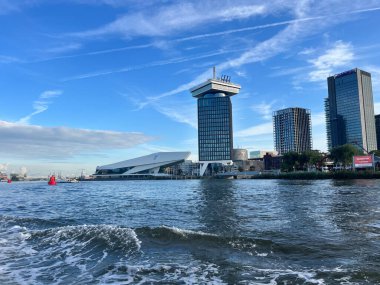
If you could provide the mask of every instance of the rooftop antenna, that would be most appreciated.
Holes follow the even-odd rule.
[[[216,77],[216,68],[217,67],[213,66],[213,79],[217,78]]]

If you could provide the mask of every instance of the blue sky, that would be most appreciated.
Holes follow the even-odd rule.
[[[372,73],[375,113],[380,113],[380,40],[378,28],[380,21],[380,1],[345,0],[313,1],[254,1],[182,1],[92,0],[0,0],[0,171],[17,172],[22,167],[27,167],[29,175],[45,175],[55,171],[70,175],[79,173],[83,169],[90,175],[97,166],[159,151],[191,151],[193,160],[197,158],[196,100],[192,98],[188,89],[212,76],[212,66],[216,66],[218,75],[226,74],[242,86],[240,95],[232,97],[233,111],[234,146],[255,150],[273,150],[272,111],[287,107],[305,107],[312,111],[313,141],[314,149],[326,150],[326,141],[323,100],[327,95],[326,76],[357,67]]]

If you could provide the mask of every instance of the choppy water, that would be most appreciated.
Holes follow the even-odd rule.
[[[362,180],[342,182],[332,181],[224,180],[208,180],[174,181],[138,181],[84,182],[77,184],[61,184],[53,188],[43,183],[0,183],[0,284],[288,284],[380,284],[380,180]]]

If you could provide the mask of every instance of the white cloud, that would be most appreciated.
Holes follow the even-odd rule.
[[[241,51],[241,49],[237,50],[231,50],[223,49],[207,53],[186,57],[171,58],[171,59],[155,61],[140,65],[133,66],[129,66],[117,69],[103,71],[99,71],[78,75],[62,79],[63,82],[68,81],[77,80],[96,77],[109,75],[111,74],[122,73],[155,67],[164,66],[172,64],[176,64],[191,61],[204,59],[234,52]]]
[[[45,91],[40,95],[39,99],[48,99],[60,96],[63,92],[60,90],[48,90],[46,91]]]
[[[248,137],[261,135],[268,134],[273,134],[273,123],[271,122],[267,122],[269,123],[265,123],[248,128],[243,130],[238,131],[233,135],[236,137]]]
[[[353,47],[350,43],[347,43],[342,41],[338,41],[334,43],[333,47],[329,49],[323,54],[314,59],[309,60],[309,63],[311,63],[314,69],[313,71],[309,72],[309,81],[325,81],[327,77],[333,74],[336,70],[336,68],[348,67],[351,66],[355,57]]]
[[[203,24],[224,21],[229,21],[248,18],[266,13],[266,9],[264,5],[252,5],[248,4],[222,5],[215,2],[203,2],[197,3],[182,2],[165,6],[155,9],[146,9],[138,12],[127,14],[108,24],[97,29],[72,34],[73,36],[88,37],[93,37],[114,34],[121,35],[128,38],[135,36],[163,36],[183,30],[187,30]],[[206,13],[203,11],[212,11],[212,13]]]
[[[191,105],[187,105],[186,108],[182,108],[183,104],[179,104],[178,106],[171,106],[154,104],[153,106],[157,111],[171,119],[177,122],[184,123],[192,127],[193,128],[197,129],[197,122],[196,113],[197,115],[195,104]]]
[[[47,99],[51,99],[59,96],[64,92],[60,90],[47,90],[42,93],[37,100],[33,102],[33,108],[35,111],[26,116],[23,117],[17,121],[17,123],[22,124],[28,124],[31,118],[36,115],[45,111],[48,109],[48,105],[52,102]]]
[[[268,120],[272,118],[272,108],[276,101],[272,101],[271,103],[261,102],[260,104],[254,105],[251,108],[256,112],[262,115],[264,120],[265,119]]]
[[[242,70],[235,70],[236,75],[240,77],[247,78],[248,78],[248,76],[246,72]]]
[[[294,23],[268,40],[262,42],[247,51],[242,53],[239,57],[229,60],[221,64],[216,67],[217,71],[220,72],[230,68],[237,68],[246,64],[262,61],[272,57],[286,50],[287,47],[290,46],[291,42],[299,38],[298,35],[305,29],[305,25],[301,25],[297,23]],[[211,71],[206,71],[198,76],[190,82],[183,84],[172,90],[153,97],[148,97],[146,101],[140,104],[140,108],[166,97],[175,95],[184,91],[186,91],[198,84],[211,77]]]
[[[43,52],[53,53],[56,54],[69,52],[77,50],[81,48],[82,48],[82,44],[78,43],[71,43],[67,44],[62,44],[58,46],[52,47],[45,50]]]
[[[154,139],[141,133],[108,131],[102,130],[97,130],[79,129],[63,127],[45,127],[33,125],[23,125],[4,121],[0,121],[0,152],[2,157],[7,157],[25,159],[43,159],[62,160],[71,158],[77,155],[86,154],[101,153],[111,149],[124,149],[133,147],[139,144],[145,143]]]
[[[300,55],[310,55],[315,53],[316,51],[316,49],[314,48],[307,48],[305,49],[304,49],[297,54]]]
[[[3,55],[0,55],[0,63],[16,63],[21,62],[21,60],[15,57]]]

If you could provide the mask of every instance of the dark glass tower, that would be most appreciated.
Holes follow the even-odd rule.
[[[375,115],[375,122],[376,130],[377,146],[377,150],[380,150],[380,115]]]
[[[377,149],[377,143],[375,126],[373,96],[372,91],[371,74],[356,68],[327,78],[328,88],[328,97],[325,101],[328,148],[330,150],[335,147],[348,143],[356,145],[369,151]]]
[[[311,117],[310,110],[305,109],[295,107],[297,108],[288,108],[274,112],[273,115],[274,141],[275,147],[279,154],[282,155],[290,151],[301,152],[311,150],[312,146],[311,129]]]
[[[233,145],[232,120],[232,107],[230,97],[237,94],[240,89],[239,85],[231,83],[229,77],[225,76],[221,78],[215,78],[215,71],[214,78],[207,81],[191,89],[192,96],[198,99],[198,141],[199,161],[205,164],[207,168],[208,163],[213,162],[227,163],[231,162]]]
[[[218,93],[214,94],[210,93],[198,99],[198,139],[199,161],[218,161],[231,160],[233,146],[232,123],[232,107],[230,97],[222,93]]]

